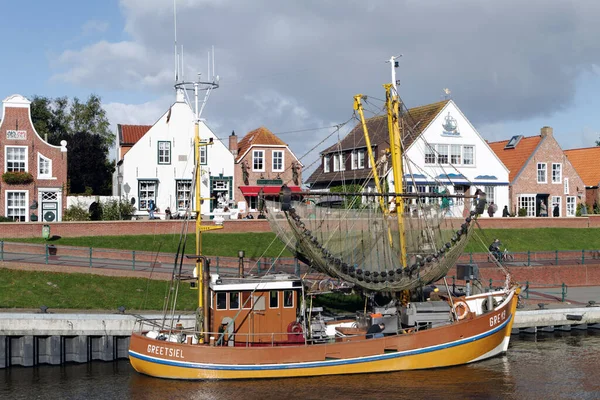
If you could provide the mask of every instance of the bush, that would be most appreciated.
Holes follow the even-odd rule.
[[[33,177],[30,173],[26,172],[7,172],[2,175],[3,182],[9,185],[28,184],[33,181]]]
[[[127,201],[111,199],[103,203],[101,203],[102,215],[101,219],[106,221],[113,220],[126,220],[131,218],[135,211],[135,207],[131,203]]]
[[[2,216],[0,216],[0,223],[3,222],[14,222],[14,220],[10,218]]]
[[[80,204],[70,206],[65,212],[63,216],[63,221],[90,221],[90,215],[86,207],[79,203]]]
[[[519,217],[523,217],[527,216],[527,210],[524,208],[520,208],[518,211],[518,215]]]

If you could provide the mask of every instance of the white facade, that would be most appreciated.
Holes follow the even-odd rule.
[[[509,205],[509,171],[459,109],[452,100],[450,100],[405,152],[404,171],[405,181],[409,182],[407,190],[414,192],[441,192],[445,190],[450,194],[458,194],[473,195],[478,188],[487,193],[488,203],[493,201],[498,208],[493,217],[501,217],[503,208]],[[448,204],[448,213],[457,217],[465,215],[465,208],[462,199],[452,198]],[[394,188],[392,172],[387,175],[390,188]],[[487,209],[482,217],[488,217]],[[440,200],[431,198],[432,202]]]
[[[125,154],[116,175],[122,175],[121,195],[130,201],[135,201],[136,215],[148,215],[148,201],[153,200],[160,211],[156,216],[164,217],[164,211],[168,206],[172,214],[183,213],[192,200],[191,210],[194,210],[193,196],[194,144],[194,112],[184,100],[183,95],[179,92],[177,100],[140,140]],[[214,144],[201,147],[201,198],[214,198],[210,201],[204,201],[201,207],[202,214],[209,214],[217,205],[218,200],[220,204],[231,203],[234,179],[234,157],[225,144],[220,141],[202,120],[199,124],[200,141],[208,143],[211,138]]]

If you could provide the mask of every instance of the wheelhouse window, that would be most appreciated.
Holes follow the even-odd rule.
[[[139,210],[148,210],[148,204],[150,200],[153,200],[156,205],[156,193],[157,181],[151,180],[140,180],[138,190],[139,206]]]
[[[252,292],[248,291],[243,291],[245,292],[241,292],[242,302],[242,308],[245,309],[252,309],[253,304],[252,303]]]
[[[181,211],[188,209],[190,203],[191,197],[192,180],[176,180],[176,189],[177,209]]]
[[[285,290],[283,291],[284,301],[284,308],[292,308],[294,305],[294,291],[292,290]]]
[[[5,146],[5,168],[6,172],[27,172],[27,147],[23,146]]]
[[[24,191],[6,191],[6,217],[15,221],[25,222],[27,217],[27,202],[28,192]]]
[[[39,153],[38,154],[38,178],[51,178],[52,176],[52,160],[46,157]]]
[[[553,163],[552,166],[552,183],[561,183],[562,181],[562,164],[558,163]]]
[[[463,146],[463,165],[474,165],[474,146]]]
[[[330,172],[330,157],[329,155],[325,155],[324,157],[323,155],[323,171],[326,173]]]
[[[159,141],[158,144],[158,164],[170,164],[171,162],[171,142],[165,141]]]
[[[440,144],[441,145],[437,145],[438,157],[438,164],[448,164],[448,145]]]
[[[279,292],[277,291],[270,291],[269,294],[269,308],[279,308],[279,295],[278,297]]]
[[[240,292],[230,292],[229,295],[229,309],[239,309],[240,307]]]
[[[547,183],[547,164],[545,163],[537,163],[537,183]]]
[[[254,150],[253,153],[253,171],[265,172],[264,165],[264,150]]]
[[[525,209],[526,211],[526,216],[529,217],[535,217],[535,195],[522,195],[518,197],[518,204],[519,210],[521,209]]]
[[[219,310],[223,310],[227,309],[227,292],[217,292],[216,295],[216,309]]]
[[[284,171],[284,152],[279,150],[276,150],[272,151],[272,170],[275,172],[280,172]]]

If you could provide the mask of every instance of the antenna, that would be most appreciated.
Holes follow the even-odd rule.
[[[179,73],[179,63],[177,47],[177,17],[176,4],[176,0],[173,0],[174,10],[174,42],[175,54],[174,53],[175,60],[175,83],[179,83],[178,71]]]
[[[400,83],[399,80],[396,80],[396,76],[395,69],[399,67],[399,61],[396,60],[401,57],[402,57],[402,54],[398,54],[400,55],[389,57],[391,58],[385,62],[391,64],[391,69],[392,83],[395,93],[398,94],[397,87]]]

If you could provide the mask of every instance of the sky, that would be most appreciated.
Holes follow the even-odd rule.
[[[372,97],[366,113],[382,107],[383,83],[390,82],[389,56],[402,54],[396,70],[400,95],[409,108],[443,100],[443,88],[450,88],[453,99],[485,140],[506,140],[515,135],[536,136],[542,126],[551,126],[562,149],[592,147],[599,138],[600,122],[596,117],[600,104],[600,2],[593,0],[495,0],[313,0],[293,1],[271,0],[177,0],[177,43],[183,47],[183,70],[185,79],[208,78],[208,54],[214,46],[215,72],[219,77],[220,87],[212,92],[202,116],[216,135],[225,139],[233,130],[240,137],[263,125],[282,138],[308,168],[318,159],[318,152],[342,137],[353,125],[353,95],[361,93]],[[2,42],[0,69],[0,99],[13,94],[87,98],[93,92],[101,97],[113,130],[117,124],[153,124],[175,99],[174,13],[172,0],[47,0],[3,1],[0,10],[0,38]],[[334,127],[346,123],[340,131]]]

